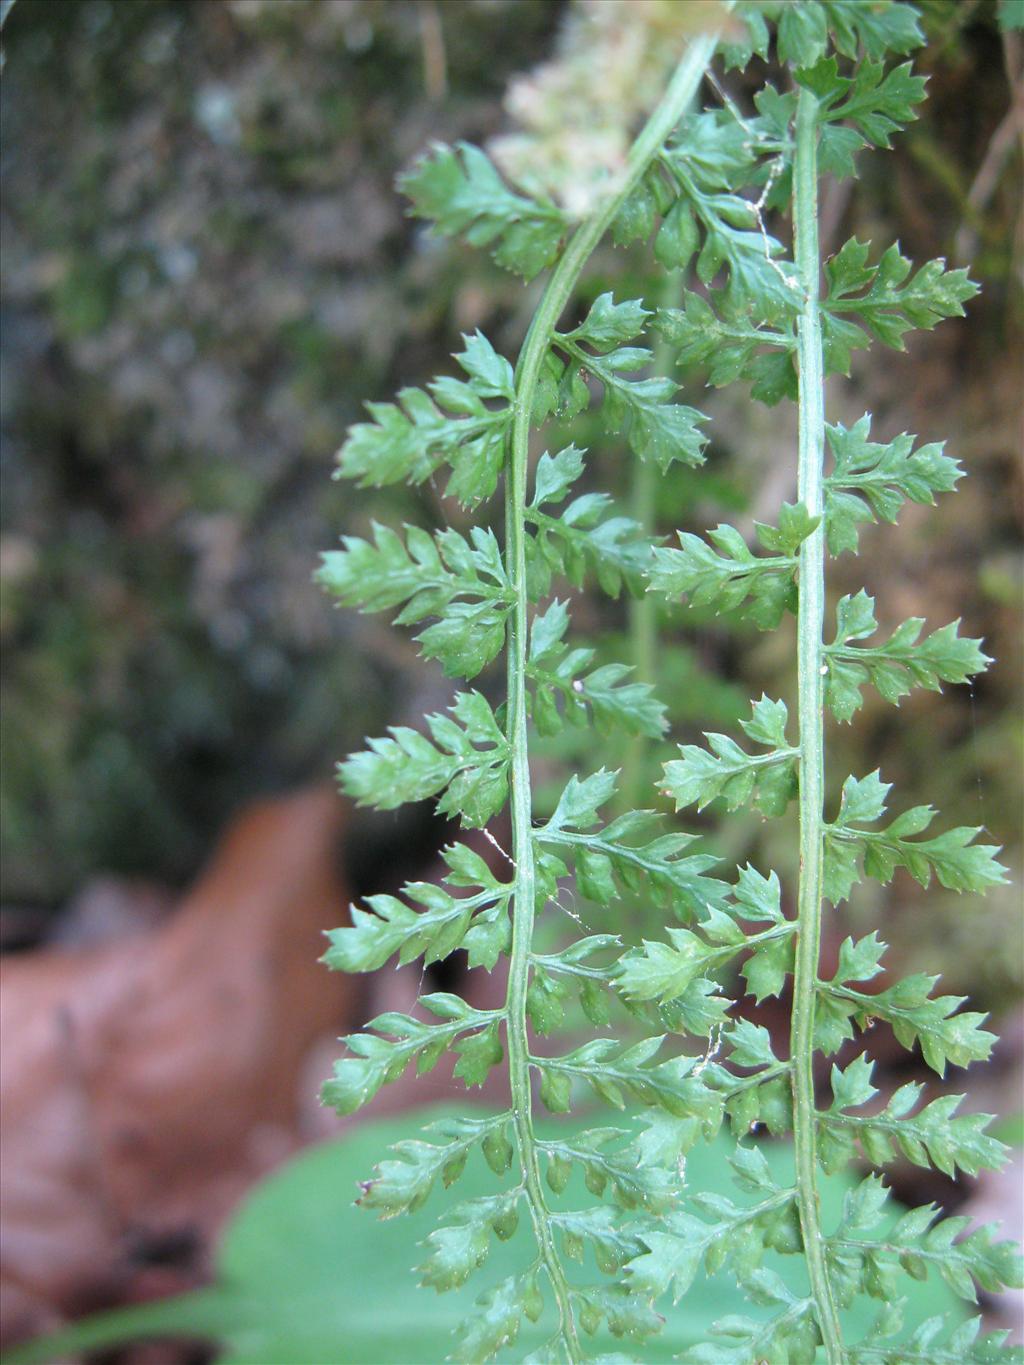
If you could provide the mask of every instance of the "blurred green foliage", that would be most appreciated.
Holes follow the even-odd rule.
[[[457,1122],[459,1116],[435,1107],[393,1120],[364,1123],[343,1138],[306,1150],[257,1187],[229,1221],[218,1255],[218,1276],[211,1288],[86,1319],[54,1336],[13,1351],[8,1365],[27,1365],[147,1337],[201,1336],[217,1342],[219,1365],[331,1365],[342,1358],[351,1365],[400,1365],[413,1359],[425,1365],[449,1359],[456,1327],[470,1311],[480,1287],[474,1282],[444,1294],[427,1294],[403,1268],[415,1265],[426,1234],[442,1209],[494,1188],[483,1161],[474,1156],[456,1190],[435,1189],[427,1206],[400,1220],[374,1217],[374,1208],[357,1208],[351,1195],[390,1144],[435,1138],[425,1123]],[[728,1272],[720,1271],[668,1310],[665,1328],[643,1345],[645,1362],[678,1361],[681,1351],[704,1339],[710,1322],[749,1304],[737,1292]],[[737,1183],[729,1163],[727,1142],[699,1146],[686,1157],[686,1183],[716,1198],[737,1201]],[[954,1323],[961,1315],[960,1306],[938,1275],[908,1282],[908,1322],[947,1312]],[[520,1272],[529,1262],[531,1246],[525,1223],[511,1239],[494,1243],[487,1268],[495,1277]],[[547,1314],[536,1324],[526,1322],[514,1346],[498,1354],[499,1361],[522,1359],[522,1352],[540,1346],[552,1327]],[[838,1222],[844,1195],[858,1182],[845,1172],[823,1179],[822,1200],[826,1216]],[[846,1316],[851,1333],[860,1335],[870,1326],[878,1308],[860,1298]],[[761,1145],[773,1175],[782,1180],[793,1158],[787,1144]],[[577,1119],[540,1125],[544,1135],[564,1139],[580,1125]],[[621,1341],[604,1331],[587,1341],[592,1350],[621,1351]],[[773,1257],[773,1268],[794,1279],[794,1257]],[[582,1195],[581,1175],[574,1171],[565,1201]],[[391,1267],[391,1275],[365,1273],[369,1266]]]

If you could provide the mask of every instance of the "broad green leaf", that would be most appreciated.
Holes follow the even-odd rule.
[[[554,1310],[544,1280],[539,1287],[528,1269],[536,1254],[525,1218],[511,1242],[494,1241],[483,1276],[493,1284],[480,1298],[478,1280],[441,1295],[424,1292],[408,1272],[419,1244],[435,1226],[437,1209],[449,1209],[457,1190],[446,1191],[439,1176],[430,1202],[401,1218],[380,1219],[353,1205],[353,1191],[393,1143],[402,1149],[471,1122],[460,1114],[420,1108],[396,1118],[359,1124],[337,1139],[306,1149],[254,1188],[231,1217],[218,1250],[214,1284],[197,1292],[81,1320],[54,1338],[12,1350],[10,1365],[33,1365],[144,1337],[202,1337],[214,1341],[218,1365],[388,1365],[439,1365],[449,1356],[476,1365],[497,1349],[500,1359],[521,1359],[536,1351],[544,1362],[554,1357],[544,1346],[555,1326]],[[731,1271],[700,1280],[699,1291],[688,1295],[641,1351],[645,1365],[688,1359],[698,1343],[708,1339],[708,1322],[736,1312],[741,1304]],[[686,1188],[724,1196],[730,1188],[729,1141],[695,1146],[686,1157]],[[952,1295],[933,1277],[932,1282],[903,1281],[918,1318],[954,1307]],[[466,1197],[495,1193],[494,1176],[472,1152],[456,1189]],[[540,1142],[586,1150],[590,1145],[578,1124],[537,1122]],[[847,1182],[838,1176],[820,1180],[825,1226],[836,1227]],[[784,1144],[773,1144],[764,1151],[778,1180],[787,1180],[793,1156]],[[622,1348],[608,1332],[586,1340],[588,1359]],[[861,1340],[872,1319],[862,1301],[850,1315],[851,1340]],[[671,1170],[671,1194],[677,1199],[682,1180]],[[483,1113],[476,1122],[500,1121],[504,1116]],[[788,1275],[794,1257],[779,1263]],[[451,1332],[463,1334],[454,1350]]]
[[[739,0],[734,11],[736,22],[721,43],[721,49],[726,71],[745,68],[754,54],[767,59],[770,42],[770,32],[760,5],[756,0]]]
[[[786,556],[795,556],[801,545],[818,526],[820,518],[811,516],[806,507],[801,503],[796,504],[782,503],[779,510],[779,522],[777,527],[755,522],[755,530],[759,543],[770,553]]]

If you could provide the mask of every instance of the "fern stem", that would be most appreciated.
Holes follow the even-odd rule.
[[[841,1365],[844,1358],[840,1324],[827,1270],[817,1187],[816,1121],[813,1070],[815,1010],[820,944],[823,868],[823,802],[824,774],[823,701],[824,530],[821,525],[801,544],[799,565],[798,670],[800,773],[800,869],[791,1043],[797,1197],[805,1256],[828,1365]],[[803,300],[798,325],[799,394],[798,497],[813,517],[823,515],[824,384],[819,299],[820,272],[817,215],[817,98],[807,90],[801,90],[797,111],[794,186],[795,258]]]
[[[510,1083],[518,1150],[534,1233],[557,1305],[562,1344],[570,1363],[583,1360],[567,1281],[557,1252],[541,1183],[533,1120],[526,1004],[535,913],[536,884],[532,835],[532,800],[525,693],[528,610],[525,564],[527,490],[530,428],[541,366],[559,319],[589,257],[695,95],[714,50],[715,37],[707,36],[693,40],[662,100],[633,144],[624,176],[613,195],[577,229],[548,282],[524,342],[516,368],[516,395],[506,483],[506,564],[516,601],[508,626],[507,691],[507,733],[510,749],[512,839],[515,872],[513,930],[506,1012]]]

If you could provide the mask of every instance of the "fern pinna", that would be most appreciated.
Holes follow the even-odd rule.
[[[870,1173],[849,1194],[839,1227],[820,1226],[817,1175],[855,1160],[882,1168],[898,1154],[949,1173],[999,1166],[1005,1150],[948,1094],[923,1105],[921,1085],[903,1085],[879,1110],[865,1052],[832,1071],[830,1102],[816,1097],[811,1064],[881,1018],[938,1073],[988,1056],[994,1037],[923,974],[871,991],[885,947],[874,934],[845,940],[834,976],[820,974],[822,904],[840,907],[861,873],[889,882],[897,868],[958,891],[979,892],[1005,875],[975,828],[924,836],[936,813],[920,806],[884,822],[888,788],[877,773],[847,778],[833,819],[825,820],[824,716],[850,721],[868,684],[894,703],[912,687],[965,681],[987,664],[978,642],[912,619],[878,643],[872,601],[863,591],[838,602],[834,632],[824,630],[826,556],[857,551],[858,528],[953,489],[961,469],[940,447],[870,440],[870,421],[826,426],[823,381],[873,339],[901,351],[905,332],[960,313],[976,286],[937,260],[914,272],[895,245],[880,253],[853,239],[820,268],[817,225],[819,176],[849,177],[862,147],[885,148],[924,96],[924,82],[902,58],[922,42],[917,11],[900,0],[761,0],[721,10],[722,34],[692,37],[663,97],[588,216],[574,225],[558,205],[510,187],[479,148],[436,146],[402,181],[415,211],[528,279],[552,267],[514,369],[478,332],[456,358],[462,372],[371,407],[341,449],[339,474],[370,487],[444,474],[446,495],[483,513],[472,531],[379,528],[325,556],[320,581],[345,607],[393,611],[450,677],[472,680],[505,651],[508,690],[496,708],[479,689],[464,690],[421,731],[400,726],[341,765],[343,789],[380,810],[436,796],[440,812],[480,829],[510,803],[512,837],[504,878],[462,842],[446,847],[443,885],[410,884],[402,897],[374,896],[331,936],[326,964],[352,973],[464,951],[471,967],[509,968],[503,1007],[478,1010],[451,993],[422,996],[420,1017],[386,1013],[350,1039],[323,1099],[350,1114],[411,1065],[424,1073],[451,1049],[458,1078],[475,1087],[507,1056],[510,1102],[505,1113],[447,1121],[423,1141],[402,1143],[367,1182],[361,1202],[385,1218],[421,1206],[437,1184],[452,1185],[477,1147],[499,1180],[494,1195],[459,1205],[428,1240],[420,1276],[438,1291],[460,1285],[485,1264],[492,1237],[511,1238],[523,1213],[536,1251],[521,1273],[485,1288],[456,1348],[459,1360],[482,1361],[515,1344],[524,1315],[553,1333],[533,1360],[586,1360],[588,1335],[606,1328],[643,1359],[643,1340],[701,1272],[729,1266],[762,1315],[725,1318],[686,1359],[726,1365],[1020,1360],[999,1334],[979,1334],[977,1317],[902,1327],[899,1276],[938,1274],[965,1300],[1020,1279],[1011,1247],[930,1208],[897,1212],[880,1174]],[[747,865],[731,883],[712,873],[715,860],[647,809],[610,816],[615,773],[573,775],[547,821],[533,813],[529,724],[548,734],[583,709],[599,727],[659,737],[665,714],[649,687],[566,640],[570,613],[554,587],[588,577],[613,594],[622,586],[747,615],[764,630],[795,613],[799,678],[793,720],[782,700],[756,700],[739,740],[714,733],[666,765],[663,786],[679,810],[716,800],[777,816],[799,801],[801,866],[795,919],[785,915],[778,876]],[[796,495],[750,545],[733,527],[656,545],[603,494],[573,494],[585,456],[571,444],[530,461],[530,430],[599,401],[605,426],[656,468],[703,462],[702,415],[679,401],[673,379],[649,376],[651,329],[685,369],[702,366],[714,386],[745,380],[758,400],[799,404]],[[698,279],[676,308],[652,309],[602,293],[576,327],[562,322],[587,259],[609,230],[618,245],[652,238],[658,263]],[[589,935],[558,952],[539,952],[534,933],[571,871],[580,894],[604,906],[626,891],[666,910],[677,923],[658,941],[627,949],[611,934]],[[781,89],[767,83],[745,113],[726,98],[697,114],[688,111],[717,47],[728,70],[771,56],[785,69]],[[736,1014],[719,981],[736,964],[755,1004],[780,993],[793,975],[789,1057],[777,1056],[767,1029]],[[558,1115],[582,1099],[641,1109],[633,1129],[599,1127],[549,1141],[534,1129],[534,1079],[541,1106]],[[730,1123],[737,1201],[686,1189],[685,1152]],[[570,991],[599,1035],[564,1055],[533,1040],[558,1029]],[[759,1126],[794,1137],[794,1181],[779,1186],[749,1132]],[[874,1331],[851,1341],[844,1312],[859,1294],[883,1301]],[[767,1264],[771,1252],[803,1257],[807,1277],[800,1293]],[[791,212],[793,252],[766,231],[766,215]],[[505,503],[502,536],[482,519],[499,486]],[[564,1194],[578,1169],[594,1202],[581,1208]],[[624,1042],[609,1029],[613,998],[628,1009]],[[606,1280],[596,1283],[573,1265],[589,1248]]]

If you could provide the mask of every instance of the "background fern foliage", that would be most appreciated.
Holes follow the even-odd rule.
[[[450,498],[477,517],[471,530],[381,527],[325,556],[319,580],[346,607],[391,612],[450,677],[470,683],[503,656],[506,691],[469,686],[419,729],[396,727],[341,765],[342,788],[379,810],[434,797],[441,813],[481,829],[508,806],[511,838],[502,876],[463,842],[446,848],[444,881],[369,898],[331,938],[326,964],[351,973],[465,951],[470,967],[508,968],[503,1006],[481,1009],[448,992],[423,995],[416,1016],[389,1012],[349,1039],[323,1100],[349,1115],[410,1067],[425,1074],[450,1050],[467,1088],[507,1062],[509,1102],[503,1113],[461,1117],[395,1149],[367,1179],[361,1203],[382,1218],[413,1211],[481,1159],[494,1174],[493,1192],[464,1202],[427,1238],[418,1274],[441,1292],[480,1274],[481,1294],[455,1349],[457,1359],[480,1362],[514,1346],[524,1318],[550,1323],[550,1340],[531,1360],[580,1362],[599,1327],[622,1339],[622,1359],[643,1359],[643,1342],[703,1273],[728,1267],[759,1313],[725,1317],[687,1360],[727,1365],[1021,1360],[1021,1353],[968,1317],[903,1325],[900,1279],[939,1276],[963,1300],[1020,1281],[1019,1259],[994,1230],[891,1205],[883,1170],[897,1154],[950,1173],[1000,1165],[1006,1151],[952,1095],[926,1101],[917,1083],[878,1098],[868,1054],[847,1047],[880,1018],[938,1074],[988,1056],[994,1036],[927,974],[873,989],[886,950],[876,933],[846,938],[831,976],[821,964],[821,913],[839,913],[857,879],[903,875],[973,895],[1005,876],[978,828],[944,829],[930,805],[903,810],[878,772],[848,776],[837,810],[825,810],[825,725],[852,721],[869,686],[895,705],[911,688],[965,682],[988,664],[979,641],[913,617],[883,639],[865,591],[845,596],[825,623],[825,573],[829,557],[857,553],[859,528],[951,492],[964,471],[939,445],[872,441],[870,415],[848,428],[825,424],[824,377],[849,374],[852,353],[875,342],[902,352],[912,332],[959,314],[977,289],[966,272],[852,239],[824,263],[818,251],[818,180],[854,176],[859,155],[889,146],[926,94],[907,57],[922,41],[916,9],[898,0],[753,0],[701,14],[719,30],[690,36],[661,101],[583,216],[507,182],[480,148],[435,146],[403,179],[402,188],[434,232],[461,237],[528,281],[551,269],[515,366],[480,333],[465,338],[455,374],[370,407],[340,451],[338,475],[368,487],[440,477]],[[796,617],[797,689],[788,701],[761,696],[735,734],[711,733],[667,764],[660,785],[681,812],[717,800],[777,818],[798,803],[801,874],[791,894],[771,869],[745,866],[729,876],[671,819],[616,805],[616,774],[603,768],[571,776],[548,819],[534,816],[530,739],[584,721],[607,733],[661,737],[666,709],[625,664],[594,665],[594,649],[571,636],[570,592],[585,582],[744,615],[765,631]],[[660,471],[703,463],[705,418],[680,399],[680,382],[697,366],[718,386],[742,381],[762,404],[798,403],[800,444],[791,465],[795,497],[749,540],[732,526],[657,544],[604,493],[578,492],[588,453],[558,439],[559,424],[591,406],[638,460]],[[661,268],[694,275],[674,308],[604,292],[573,326],[573,292],[591,253],[608,232],[617,244],[648,241]],[[659,907],[668,921],[660,937],[627,947],[610,932],[555,946],[546,928],[571,877],[581,897],[612,910],[628,898]],[[726,1125],[732,1132],[735,1200],[689,1188],[685,1155]],[[717,56],[727,72],[773,55],[789,74],[740,108],[704,76]],[[557,1115],[594,1102],[636,1117],[550,1140],[534,1131],[535,1104]],[[834,1226],[821,1226],[818,1175],[857,1160],[870,1166]],[[793,979],[789,1051],[779,1056],[755,1009]],[[534,1249],[521,1272],[487,1282],[493,1240],[512,1239],[521,1220]],[[781,1182],[751,1134],[794,1136],[793,1179]],[[566,1053],[549,1043],[577,999],[591,1037]],[[875,1329],[851,1339],[846,1312],[859,1295],[879,1300]],[[825,1099],[815,1090],[812,1060],[844,1050]],[[653,364],[652,338],[679,363],[675,379]],[[723,988],[737,979],[750,1000],[741,1010]],[[767,218],[793,226],[788,243],[768,232]],[[547,448],[535,459],[531,433],[543,428]],[[776,1254],[801,1270],[780,1275]]]

